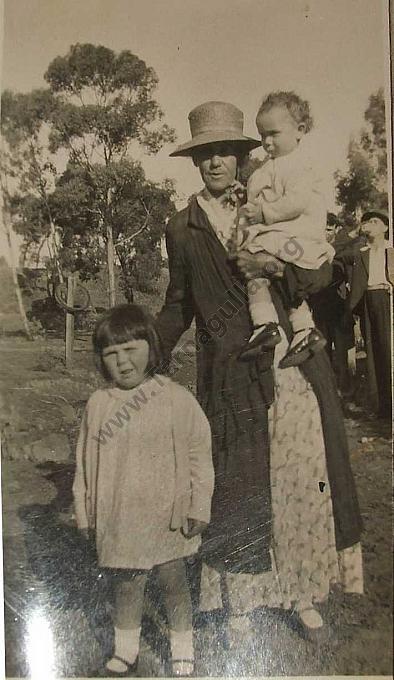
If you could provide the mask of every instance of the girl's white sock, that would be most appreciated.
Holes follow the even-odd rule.
[[[115,626],[115,647],[114,656],[119,656],[130,664],[134,663],[137,657],[139,650],[139,644],[141,628],[133,629],[120,629]],[[107,669],[116,672],[122,672],[126,670],[126,666],[119,659],[112,658],[106,665]]]
[[[194,660],[193,635],[193,631],[191,629],[186,631],[178,631],[170,630],[170,636],[171,652],[173,660]]]

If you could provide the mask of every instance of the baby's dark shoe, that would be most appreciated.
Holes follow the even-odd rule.
[[[275,347],[281,340],[278,324],[271,322],[264,325],[259,333],[254,336],[241,351],[239,355],[239,360],[248,361],[254,359],[263,351]]]
[[[326,344],[326,340],[317,329],[313,328],[304,338],[293,347],[290,348],[285,355],[279,362],[279,367],[282,368],[297,366],[301,364],[306,360],[319,351],[323,349]]]

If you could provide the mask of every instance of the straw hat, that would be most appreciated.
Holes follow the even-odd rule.
[[[262,145],[260,141],[247,137],[243,133],[243,113],[238,108],[231,104],[223,102],[211,101],[200,105],[193,109],[188,116],[192,139],[178,147],[170,156],[191,156],[195,148],[217,142],[238,142],[246,152]]]

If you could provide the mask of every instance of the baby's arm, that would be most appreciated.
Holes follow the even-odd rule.
[[[247,203],[240,208],[240,227],[255,224],[259,224],[264,223],[264,217],[262,212],[261,197],[262,186],[270,181],[268,176],[264,169],[259,169],[252,174],[248,181],[247,188]]]
[[[308,209],[312,195],[314,178],[311,168],[298,168],[297,172],[293,172],[289,177],[283,180],[283,194],[274,199],[267,200],[267,193],[274,197],[275,193],[269,186],[269,180],[266,180],[264,173],[256,172],[250,179],[248,183],[248,202],[241,208],[240,215],[245,223],[250,225],[255,224],[271,225],[278,222],[284,222],[295,219],[301,215]]]
[[[210,521],[211,502],[214,486],[214,473],[212,461],[211,431],[209,423],[204,413],[195,398],[190,395],[191,399],[189,410],[189,416],[191,420],[189,439],[189,460],[191,475],[191,485],[192,491],[190,508],[188,514],[189,530],[187,534],[188,539],[201,533]]]
[[[285,180],[283,195],[279,197],[276,201],[269,202],[260,197],[259,202],[261,207],[264,223],[270,225],[279,222],[284,222],[295,219],[306,212],[310,205],[312,196],[314,192],[314,176],[311,168],[300,168],[298,172],[293,174]]]

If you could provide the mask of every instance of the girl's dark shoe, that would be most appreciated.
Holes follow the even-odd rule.
[[[319,351],[323,349],[326,344],[326,340],[318,330],[312,329],[302,340],[293,347],[288,350],[284,357],[280,360],[279,365],[280,368],[285,368],[299,365]]]
[[[248,361],[253,359],[266,349],[271,349],[277,345],[281,340],[279,328],[276,323],[270,322],[264,326],[260,332],[242,349],[239,355],[239,360]]]
[[[130,663],[125,659],[115,654],[106,662],[106,663],[103,669],[102,677],[122,677],[126,678],[131,677],[137,677],[138,659],[138,655],[134,662]],[[116,671],[108,669],[107,664],[114,659],[121,662],[126,667],[124,671]]]

